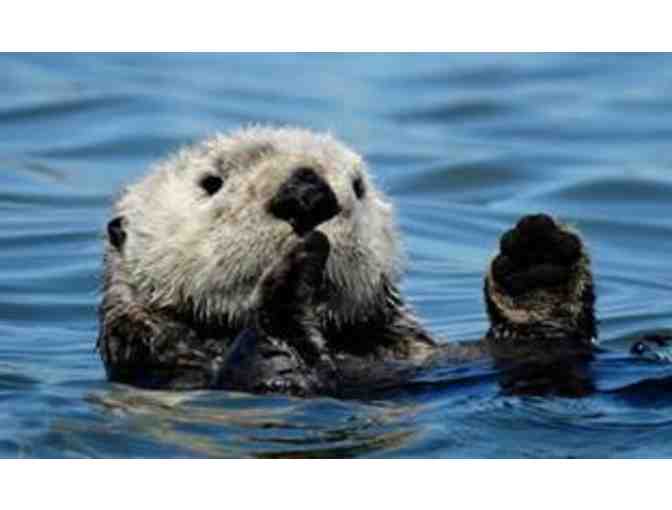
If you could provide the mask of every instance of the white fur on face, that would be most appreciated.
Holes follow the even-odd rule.
[[[226,136],[221,135],[184,150],[154,168],[147,177],[127,189],[116,205],[115,215],[124,215],[127,234],[122,267],[131,283],[150,307],[192,308],[201,319],[248,323],[255,306],[253,292],[261,273],[285,255],[298,239],[289,224],[272,216],[266,209],[267,204],[296,168],[306,166],[313,168],[332,188],[342,209],[340,214],[318,227],[330,239],[332,250],[327,266],[327,278],[335,290],[325,307],[337,321],[351,322],[374,307],[380,299],[382,278],[396,284],[400,276],[401,259],[392,207],[382,193],[375,189],[362,160],[357,154],[330,136],[299,129],[247,128]],[[218,175],[224,179],[222,188],[210,197],[199,184],[206,175]],[[352,181],[361,176],[366,192],[361,200],[355,196]]]

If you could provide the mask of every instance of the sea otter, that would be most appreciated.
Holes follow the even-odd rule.
[[[485,278],[485,298],[491,326],[483,341],[468,343],[437,343],[422,325],[399,293],[403,257],[391,203],[375,185],[362,158],[334,137],[301,129],[253,127],[216,137],[185,149],[153,168],[147,176],[125,190],[114,205],[113,218],[108,224],[98,346],[109,379],[145,387],[178,389],[219,388],[298,394],[340,394],[350,388],[396,384],[423,366],[489,357],[503,363],[520,359],[590,357],[597,332],[589,257],[578,234],[545,214],[527,216],[501,238],[500,253],[493,259]]]

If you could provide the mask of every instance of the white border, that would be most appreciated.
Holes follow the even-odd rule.
[[[299,509],[385,509],[480,508],[548,510],[574,508],[654,508],[665,506],[670,463],[635,461],[367,461],[301,460],[241,461],[137,461],[0,461],[0,472],[3,482],[3,505],[8,508],[85,508],[108,509],[155,508],[168,509],[222,508]]]
[[[636,2],[568,0],[560,2],[510,0],[505,2],[478,0],[461,1],[415,0],[411,2],[285,0],[281,2],[238,0],[163,2],[118,0],[114,2],[87,2],[68,0],[53,2],[24,0],[3,5],[0,51],[345,51],[581,51],[627,50],[632,51],[672,49],[672,40],[669,36],[670,2],[645,0]]]

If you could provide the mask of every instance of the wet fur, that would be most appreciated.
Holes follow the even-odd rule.
[[[398,289],[403,260],[391,205],[373,183],[361,158],[334,138],[298,129],[251,128],[215,138],[186,149],[152,169],[146,177],[125,191],[115,205],[108,232],[98,345],[109,379],[152,388],[223,388],[259,392],[348,395],[372,388],[400,385],[428,366],[493,357],[498,360],[556,351],[590,353],[597,332],[593,314],[594,296],[588,256],[577,234],[549,219],[539,229],[542,238],[560,235],[572,252],[570,237],[577,241],[581,256],[567,265],[563,259],[541,268],[533,261],[506,262],[505,271],[489,269],[485,279],[485,299],[492,326],[482,342],[437,344],[405,303]],[[296,167],[314,167],[335,193],[342,211],[302,238],[286,222],[270,217],[265,207]],[[219,193],[209,197],[198,184],[208,175],[219,175],[225,180]],[[510,254],[527,250],[525,243],[514,243],[503,250]],[[525,224],[519,224],[513,233],[527,232]]]
[[[324,269],[324,280],[312,304],[311,322],[331,352],[383,359],[404,359],[427,356],[435,344],[402,300],[397,289],[404,261],[391,205],[371,180],[360,157],[332,137],[298,129],[249,128],[185,149],[152,169],[146,177],[124,191],[114,207],[105,253],[105,271],[98,346],[110,379],[150,387],[211,387],[223,384],[217,373],[237,335],[255,326],[265,293],[257,284],[301,242],[288,223],[271,217],[265,207],[296,167],[312,167],[327,182],[337,197],[342,212],[318,227],[330,239],[330,253]],[[223,177],[223,188],[211,198],[198,185],[209,174]]]
[[[181,312],[193,314],[199,322],[220,322],[240,327],[248,324],[256,306],[252,293],[260,276],[282,253],[287,253],[296,239],[289,224],[270,217],[265,206],[296,166],[311,166],[324,177],[336,194],[343,212],[320,228],[334,241],[327,272],[332,291],[320,314],[337,324],[358,323],[364,309],[376,315],[385,308],[382,290],[385,278],[395,285],[400,279],[402,258],[391,204],[374,186],[360,157],[329,135],[317,135],[304,130],[252,128],[215,138],[185,150],[154,168],[146,178],[127,189],[115,207],[115,214],[126,218],[128,234],[122,265],[144,303],[153,308],[180,308]],[[198,185],[199,179],[211,173],[224,177],[223,189],[213,197],[206,197]],[[368,191],[363,201],[356,200],[352,188],[353,179],[362,177]]]

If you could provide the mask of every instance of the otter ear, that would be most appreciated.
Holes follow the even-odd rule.
[[[117,250],[121,251],[126,239],[126,232],[123,223],[125,222],[125,218],[123,216],[119,216],[110,221],[107,226],[107,231],[110,242]]]

